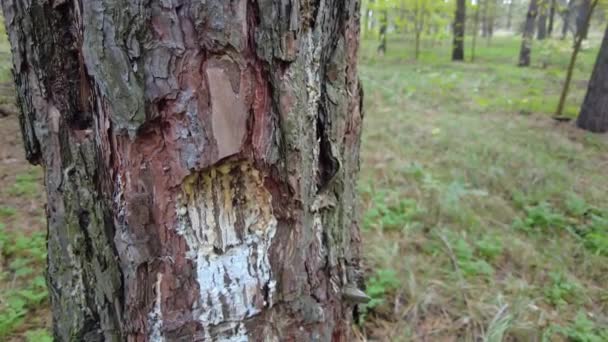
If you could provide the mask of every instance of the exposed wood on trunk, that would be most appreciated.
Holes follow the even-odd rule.
[[[534,35],[535,22],[538,12],[538,0],[530,0],[529,8],[527,13],[526,20],[522,37],[522,44],[521,46],[518,66],[529,66],[531,62],[531,48]]]
[[[583,129],[599,133],[608,131],[608,27],[607,27],[597,59],[588,86],[587,92],[584,100],[581,109],[577,122],[577,126]]]
[[[47,1],[43,0],[2,0],[12,50],[22,129],[28,160],[44,165],[48,200],[48,282],[54,317],[54,337],[60,341],[259,340],[348,341],[353,309],[342,293],[360,286],[356,187],[361,121],[361,91],[356,68],[359,31],[359,0],[335,1],[249,0],[188,2],[120,0]]]

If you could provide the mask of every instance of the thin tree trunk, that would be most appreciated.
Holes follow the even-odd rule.
[[[54,319],[54,335],[56,341],[242,341],[247,340],[348,341],[354,303],[366,300],[360,290],[356,189],[361,118],[361,92],[356,65],[359,30],[359,2],[326,0],[312,6],[308,2],[221,0],[199,2],[86,0],[81,1],[1,0],[12,47],[16,86],[21,112],[20,120],[28,160],[44,165],[48,205],[48,283]]]
[[[371,2],[368,2],[367,6],[364,11],[363,18],[363,20],[361,24],[361,35],[363,39],[367,38],[368,34],[369,24],[369,19],[371,11],[369,7]]]
[[[481,27],[482,33],[481,37],[487,37],[489,33],[488,34],[489,28],[488,21],[489,1],[491,0],[483,0],[483,12],[481,22],[482,20],[482,29]]]
[[[552,35],[554,24],[554,20],[556,9],[556,0],[550,0],[551,2],[549,13],[549,19],[547,31],[547,35],[550,37]]]
[[[547,16],[544,3],[541,6],[539,15],[538,20],[537,35],[537,39],[539,40],[543,40],[546,38],[547,32]]]
[[[568,3],[567,7],[564,11],[562,17],[563,22],[561,39],[564,40],[567,36],[568,31],[569,31],[571,16],[574,6],[575,0],[569,0]]]
[[[472,40],[471,57],[471,62],[475,62],[476,47],[476,43],[477,37],[479,33],[479,29],[480,9],[480,4],[478,3],[475,8],[474,20],[474,24]]]
[[[588,86],[587,92],[584,100],[581,109],[577,122],[577,127],[594,132],[600,133],[608,131],[608,27],[607,27],[597,59]]]
[[[486,42],[489,47],[491,41],[492,36],[493,38],[495,20],[496,12],[496,7],[497,5],[496,0],[487,0],[492,2],[487,6],[492,6],[488,9],[487,28]]]
[[[415,36],[415,60],[417,60],[419,59],[420,51],[420,40],[421,33],[420,31],[416,31]]]
[[[530,66],[531,61],[531,47],[534,35],[535,20],[538,12],[538,4],[537,0],[530,0],[530,3],[525,23],[518,65],[524,67]]]
[[[377,49],[378,53],[382,54],[383,56],[386,52],[387,48],[387,33],[388,17],[387,10],[383,10],[383,16],[382,21],[380,25],[380,43]]]
[[[566,78],[560,97],[557,109],[556,110],[556,116],[561,116],[564,108],[570,85],[575,63],[581,46],[584,39],[584,35],[576,35],[574,47],[569,64],[567,71]],[[582,30],[587,31],[593,11],[597,4],[599,0],[593,0],[588,9],[586,13],[586,17],[582,25],[583,25]]]
[[[512,24],[512,14],[515,0],[510,0],[508,8],[507,17],[507,22],[506,27],[507,25],[507,30],[511,30]]]
[[[464,61],[464,36],[465,30],[466,8],[466,0],[457,0],[454,23],[453,28],[453,45],[452,60],[457,61]]]

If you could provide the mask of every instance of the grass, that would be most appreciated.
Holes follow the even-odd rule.
[[[46,238],[45,233],[37,232],[30,235],[21,234],[11,230],[7,230],[4,225],[0,223],[0,256],[3,266],[0,270],[0,286],[2,286],[2,298],[0,302],[0,339],[5,339],[21,331],[27,331],[28,340],[37,341],[44,340],[40,337],[48,333],[44,330],[35,328],[45,324],[35,314],[38,309],[46,308],[48,294],[43,273],[46,257]],[[35,332],[27,330],[34,326]]]
[[[427,47],[419,61],[412,60],[411,42],[390,40],[388,54],[382,57],[375,55],[375,42],[364,41],[361,53],[360,74],[366,91],[360,193],[365,212],[362,222],[368,290],[372,300],[366,311],[362,327],[364,333],[372,340],[491,341],[606,341],[608,337],[608,186],[606,180],[608,138],[579,131],[570,124],[558,123],[550,118],[556,106],[568,56],[560,42],[556,42],[549,60],[541,63],[543,53],[538,45],[533,48],[534,67],[516,68],[519,38],[499,37],[489,46],[481,41],[475,64],[449,62],[449,44]],[[597,51],[597,43],[592,41],[591,47],[582,53],[576,71],[567,114],[572,117],[577,114]]]

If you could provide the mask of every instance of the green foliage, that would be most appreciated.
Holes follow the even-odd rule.
[[[384,190],[374,194],[373,205],[366,213],[364,217],[364,227],[368,229],[375,227],[388,231],[393,230],[402,230],[412,228],[417,226],[416,219],[425,213],[424,209],[414,200],[405,198],[395,201],[390,201],[388,195]]]
[[[365,305],[369,310],[383,304],[386,300],[386,296],[393,291],[399,288],[401,283],[397,276],[396,272],[392,269],[378,269],[372,277],[367,280],[366,294],[372,299]]]
[[[453,243],[453,249],[456,256],[459,268],[465,276],[478,276],[482,275],[487,276],[491,276],[494,272],[494,268],[486,261],[480,258],[475,255],[475,250],[463,237],[458,237]]]
[[[16,213],[16,209],[12,207],[8,206],[0,206],[0,218],[5,218],[14,216]]]
[[[51,336],[47,330],[42,329],[39,329],[35,330],[29,331],[25,333],[26,341],[29,342],[52,342],[53,340],[52,336]]]
[[[566,219],[564,215],[554,210],[550,204],[546,202],[543,202],[537,205],[527,206],[524,208],[526,216],[522,219],[518,218],[514,221],[513,225],[515,228],[530,232],[539,229],[541,230],[546,229],[553,229],[564,228],[566,223]]]
[[[33,169],[28,172],[23,174],[17,175],[15,179],[15,183],[9,188],[9,194],[16,196],[33,196],[38,194],[40,190],[40,185],[41,181],[40,177],[40,173],[38,169]]]
[[[573,303],[580,300],[580,285],[577,284],[567,279],[562,272],[549,272],[550,284],[545,290],[545,296],[550,303],[556,306],[564,306],[569,303]]]
[[[570,341],[575,342],[604,342],[608,340],[608,329],[597,325],[591,320],[587,316],[584,311],[579,311],[576,316],[573,323],[567,327],[563,327],[558,325],[551,327],[543,340],[548,341],[555,334],[561,335],[565,337]]]
[[[0,249],[3,259],[7,261],[8,269],[2,273],[1,281],[6,284],[12,285],[3,291],[3,297],[0,303],[0,338],[8,336],[17,328],[24,323],[27,315],[32,313],[35,309],[45,305],[48,296],[45,279],[41,274],[41,267],[44,263],[46,258],[46,241],[44,233],[34,233],[28,236],[6,230],[4,225],[0,225]]]

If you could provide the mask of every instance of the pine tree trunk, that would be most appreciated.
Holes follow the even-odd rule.
[[[537,0],[530,0],[530,4],[528,10],[525,24],[524,29],[518,65],[521,66],[529,66],[531,62],[531,47],[534,35],[535,20],[538,12],[538,5]]]
[[[54,334],[57,341],[160,341],[243,340],[348,341],[354,303],[366,299],[360,290],[356,187],[361,121],[361,92],[356,65],[359,31],[359,1],[324,0],[316,3],[281,0],[136,1],[132,0],[2,0],[11,46],[27,159],[44,166],[48,201],[48,283],[54,318]]]
[[[583,129],[598,133],[603,132],[608,132],[608,27],[607,27],[588,87],[577,122],[577,126]]]
[[[464,36],[465,30],[466,8],[466,0],[457,0],[457,5],[455,15],[453,30],[453,47],[452,60],[457,61],[464,61]]]

